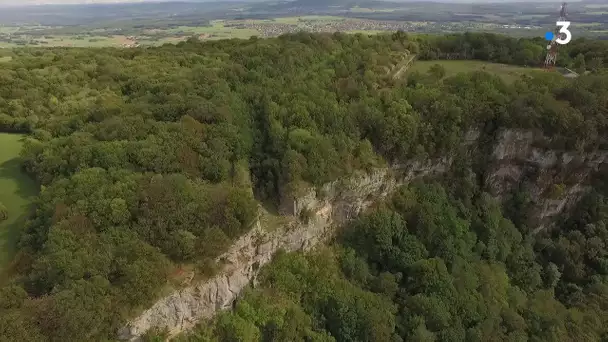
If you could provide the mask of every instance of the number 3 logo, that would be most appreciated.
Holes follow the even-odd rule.
[[[558,35],[558,37],[555,41],[559,44],[563,45],[567,44],[571,41],[572,37],[571,33],[568,29],[571,23],[572,22],[566,21],[559,21],[555,24],[559,27],[561,27],[559,31],[559,33],[563,33],[566,35],[565,39],[562,39],[562,35]]]

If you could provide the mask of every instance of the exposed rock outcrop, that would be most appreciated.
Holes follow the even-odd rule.
[[[257,275],[260,268],[271,261],[273,255],[281,248],[287,251],[306,250],[330,237],[335,226],[343,224],[402,185],[418,177],[442,173],[449,169],[452,162],[451,156],[436,160],[416,161],[384,169],[327,184],[320,191],[311,190],[303,196],[287,200],[284,209],[296,218],[304,209],[310,214],[308,220],[294,220],[279,229],[267,230],[258,222],[250,232],[243,236],[220,258],[224,265],[221,273],[210,280],[181,289],[162,299],[129,323],[119,333],[119,339],[135,341],[152,327],[165,328],[173,335],[193,327],[199,320],[212,317],[217,311],[230,308],[237,296]],[[571,152],[564,152],[533,146],[540,137],[536,134],[528,131],[507,130],[499,133],[485,181],[487,189],[498,198],[503,198],[511,191],[522,184],[530,192],[538,213],[538,222],[541,229],[554,216],[560,213],[578,200],[588,189],[586,182],[590,175],[608,162],[608,152],[599,152],[583,155]],[[473,150],[480,133],[472,130],[465,136],[464,145]],[[560,193],[547,197],[549,187],[558,182],[564,183]]]
[[[175,292],[159,301],[119,331],[119,339],[135,341],[151,327],[168,328],[171,336],[194,326],[199,320],[211,317],[216,311],[229,308],[246,285],[256,277],[261,266],[266,265],[280,248],[287,251],[306,250],[331,236],[332,227],[344,223],[378,200],[392,192],[399,186],[416,176],[445,171],[449,165],[450,160],[440,160],[426,163],[412,163],[404,167],[403,177],[394,177],[390,169],[379,169],[369,174],[362,174],[347,181],[338,181],[327,184],[318,192],[312,190],[306,195],[294,201],[294,213],[296,217],[305,207],[311,214],[307,223],[296,220],[279,229],[267,231],[258,222],[252,230],[236,241],[229,251],[218,258],[225,265],[221,273],[208,281],[185,288]]]
[[[589,180],[591,175],[598,172],[602,166],[608,165],[608,151],[597,151],[589,153],[581,153],[556,150],[549,147],[540,147],[538,142],[551,142],[548,138],[537,132],[521,130],[507,130],[499,132],[485,182],[486,189],[498,198],[503,199],[515,189],[525,190],[530,196],[533,208],[530,209],[534,214],[533,220],[529,224],[538,231],[550,226],[555,216],[571,208],[586,193],[590,190]]]

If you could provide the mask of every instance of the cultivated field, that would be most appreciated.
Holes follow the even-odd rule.
[[[5,205],[8,210],[9,216],[8,220],[0,223],[0,275],[6,270],[6,266],[14,255],[18,236],[23,228],[31,201],[31,197],[36,195],[37,188],[34,182],[26,175],[21,170],[19,155],[22,146],[21,139],[22,135],[0,133],[0,201]]]
[[[223,20],[211,21],[211,26],[206,27],[206,26],[199,27],[181,26],[163,31],[180,36],[181,35],[185,38],[195,35],[199,35],[204,39],[221,39],[240,38],[245,39],[258,34],[257,30],[249,29],[244,29],[232,27],[226,27]]]
[[[267,7],[249,6],[233,9],[228,3],[225,12],[213,10],[213,15],[196,17],[189,11],[181,15],[166,17],[151,13],[142,7],[141,14],[146,16],[136,20],[129,17],[92,23],[78,19],[79,25],[66,25],[35,20],[32,24],[19,26],[18,22],[5,22],[0,27],[0,49],[26,46],[51,47],[129,47],[161,45],[167,43],[177,43],[193,36],[206,40],[239,38],[246,39],[252,36],[271,37],[300,31],[317,32],[339,32],[372,34],[400,31],[411,33],[460,33],[465,31],[498,33],[521,37],[543,37],[546,31],[554,28],[559,9],[543,4],[530,4],[509,8],[499,4],[479,7],[470,5],[441,3],[420,5],[414,5],[407,2],[401,5],[396,3],[389,8],[368,3],[345,7],[320,5],[313,15],[294,16],[290,11],[278,10],[271,5]],[[578,19],[573,22],[572,30],[574,37],[606,37],[608,26],[605,17],[608,12],[608,4],[589,4],[578,7]],[[206,5],[200,5],[199,11],[205,11]],[[166,11],[174,10],[169,6]],[[73,12],[74,17],[80,12]],[[170,13],[162,11],[157,13]]]
[[[216,20],[211,22],[211,26],[178,26],[170,28],[148,29],[142,29],[137,35],[117,34],[110,34],[101,30],[84,31],[80,34],[45,34],[41,32],[35,35],[24,32],[32,33],[31,27],[0,27],[0,48],[11,48],[23,46],[58,47],[129,47],[141,45],[161,45],[165,43],[176,43],[192,36],[196,36],[203,40],[240,38],[245,39],[258,34],[257,30],[253,29],[225,26],[224,20]],[[285,18],[290,21],[295,19]]]

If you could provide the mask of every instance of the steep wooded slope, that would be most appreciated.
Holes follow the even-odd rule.
[[[420,76],[413,84],[402,83],[387,76],[385,71],[411,53],[429,56],[450,41],[449,50],[465,41],[476,47],[480,42],[503,42],[508,54],[536,42],[484,35],[459,35],[439,41],[423,37],[412,39],[401,33],[386,36],[314,35],[304,33],[266,40],[255,39],[203,43],[193,40],[173,46],[148,49],[19,49],[11,61],[0,65],[0,129],[31,134],[23,154],[25,167],[42,185],[36,212],[27,225],[9,283],[0,290],[0,335],[11,341],[66,341],[95,340],[113,336],[128,318],[135,317],[179,281],[180,267],[191,269],[199,277],[211,277],[218,266],[213,261],[256,223],[259,201],[278,206],[282,199],[303,196],[308,190],[348,176],[355,172],[417,159],[430,159],[455,153],[469,130],[477,129],[483,137],[493,139],[502,129],[541,130],[553,149],[578,152],[581,156],[604,147],[608,124],[606,118],[608,84],[601,72],[571,81],[558,75],[540,74],[507,85],[497,77],[483,73],[460,75],[439,81],[434,74]],[[482,177],[482,162],[471,167]],[[589,55],[590,61],[603,58],[600,52]],[[477,58],[499,58],[486,51]]]

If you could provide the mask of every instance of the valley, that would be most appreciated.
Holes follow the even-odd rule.
[[[47,12],[35,9],[8,8],[0,17],[0,48],[20,47],[24,46],[119,47],[152,46],[178,42],[193,37],[206,40],[213,39],[248,38],[252,36],[271,37],[302,30],[310,32],[343,32],[373,34],[400,30],[412,33],[458,33],[468,31],[494,32],[524,37],[541,37],[547,29],[553,27],[559,13],[554,7],[544,2],[521,3],[516,6],[467,4],[431,3],[420,2],[404,3],[361,1],[356,4],[337,2],[333,4],[300,4],[296,2],[277,5],[269,3],[214,2],[202,4],[195,2],[188,3],[124,4],[104,4],[94,5],[100,15],[86,19],[83,7],[76,5],[67,5]],[[570,16],[578,37],[607,37],[608,14],[601,11],[603,5],[583,2],[570,4]],[[57,16],[64,18],[63,23],[55,22]],[[166,10],[174,13],[170,17],[165,16]]]

